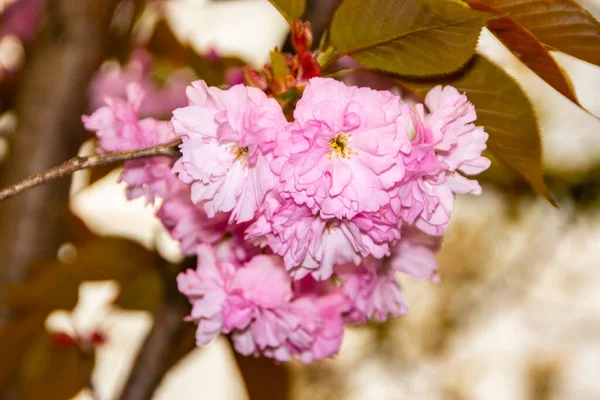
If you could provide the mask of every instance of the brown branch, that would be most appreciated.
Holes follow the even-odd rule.
[[[0,190],[0,202],[16,195],[24,191],[48,182],[71,174],[79,170],[119,163],[131,160],[157,156],[178,157],[180,153],[177,149],[182,140],[178,140],[166,144],[137,150],[106,154],[104,155],[95,155],[83,157],[79,156],[74,157],[64,163],[28,178],[16,184],[12,185]]]
[[[154,324],[141,347],[125,385],[118,399],[123,400],[144,400],[152,398],[154,393],[166,374],[178,361],[195,348],[195,334],[196,328],[194,324],[184,321],[184,317],[189,313],[189,304],[187,300],[177,289],[173,283],[178,272],[196,266],[196,258],[188,258],[180,265],[163,265],[160,269],[165,285],[165,295],[153,314]]]
[[[46,12],[41,22],[38,36],[27,49],[26,60],[19,82],[16,98],[16,114],[18,121],[18,130],[9,139],[9,151],[0,168],[0,186],[6,186],[58,164],[72,156],[83,142],[84,134],[80,116],[86,112],[87,88],[89,82],[108,53],[107,39],[114,10],[120,0],[53,0],[46,2]],[[69,186],[69,180],[58,180],[48,184],[32,189],[15,198],[0,203],[0,296],[6,284],[20,282],[30,274],[30,266],[33,261],[55,258],[58,247],[67,239]],[[0,323],[10,317],[0,305]]]

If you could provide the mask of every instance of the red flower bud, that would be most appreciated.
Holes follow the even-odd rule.
[[[321,68],[317,61],[313,57],[313,56],[310,52],[306,52],[299,56],[300,67],[298,75],[298,81],[306,81],[313,77],[319,76],[321,72]]]
[[[63,349],[73,347],[77,345],[76,339],[64,332],[58,332],[50,334],[50,342],[52,347],[59,348]]]
[[[243,72],[245,83],[249,86],[253,86],[261,89],[262,90],[267,90],[268,86],[267,82],[264,76],[258,71],[248,66],[243,67]]]
[[[292,42],[296,51],[298,55],[302,55],[306,51],[310,51],[311,49],[313,37],[312,32],[311,26],[309,22],[303,22],[299,20],[295,20],[292,26]]]

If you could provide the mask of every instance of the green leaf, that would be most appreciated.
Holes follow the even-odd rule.
[[[94,365],[94,354],[84,354],[77,345],[66,348],[52,346],[49,336],[45,334],[38,338],[28,352],[23,362],[20,377],[23,390],[23,400],[63,400],[71,398],[88,385]]]
[[[571,55],[593,64],[600,66],[600,22],[573,0],[479,0],[480,2],[495,8],[509,15],[530,32],[539,40],[547,46]]]
[[[287,21],[291,24],[296,20],[300,18],[304,13],[306,4],[306,0],[269,0],[272,5],[276,7],[279,12],[285,17]]]
[[[442,80],[417,82],[413,81],[399,80],[399,84],[423,98],[429,90],[438,84],[455,86],[461,93],[466,93],[469,100],[475,107],[478,117],[476,123],[483,126],[489,135],[488,144],[489,151],[501,162],[507,165],[519,173],[529,184],[549,201],[554,204],[551,193],[546,186],[543,179],[542,154],[540,134],[534,110],[529,100],[518,84],[505,71],[481,56],[476,56],[466,69],[460,74]]]
[[[488,22],[488,27],[494,34],[519,59],[541,78],[563,95],[576,104],[578,104],[578,102],[573,86],[568,76],[554,59],[546,47],[533,35],[513,18],[509,17],[503,17]],[[498,12],[498,10],[478,1],[468,3],[473,9],[485,11]]]
[[[281,79],[285,79],[289,73],[286,61],[284,56],[280,50],[276,49],[270,52],[270,60],[273,73],[275,77]]]
[[[450,0],[347,0],[337,9],[332,22],[330,36],[331,43],[341,55],[349,55],[368,67],[382,70],[400,75],[420,77],[447,74],[457,71],[473,56],[480,32],[491,14],[476,11]]]
[[[163,296],[164,287],[162,278],[157,269],[145,269],[138,274],[133,280],[122,284],[121,291],[118,297],[114,303],[123,309],[131,310],[153,311],[161,300]]]

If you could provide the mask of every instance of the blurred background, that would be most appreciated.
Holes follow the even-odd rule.
[[[411,310],[408,315],[383,324],[347,329],[341,352],[335,359],[304,365],[295,362],[281,367],[267,360],[237,358],[224,337],[201,349],[189,347],[193,327],[178,331],[185,309],[166,302],[174,288],[161,287],[151,273],[131,282],[100,275],[70,282],[67,275],[56,274],[52,284],[30,279],[58,262],[68,265],[81,258],[104,258],[112,270],[137,268],[132,260],[151,263],[182,262],[176,246],[144,200],[127,201],[116,170],[77,172],[70,183],[69,198],[60,198],[60,184],[36,189],[0,207],[4,217],[0,237],[0,289],[18,309],[46,308],[19,325],[10,324],[7,312],[0,313],[0,398],[19,398],[19,386],[44,361],[38,350],[41,325],[50,333],[51,344],[68,347],[69,338],[86,338],[94,363],[55,358],[68,372],[45,371],[28,398],[48,399],[44,391],[62,390],[57,384],[83,379],[90,386],[74,396],[78,399],[148,398],[135,393],[135,385],[149,378],[158,381],[155,399],[398,399],[501,400],[600,399],[600,122],[600,68],[559,52],[551,53],[571,78],[584,111],[552,89],[484,30],[477,49],[519,81],[534,105],[541,126],[546,179],[559,204],[557,209],[500,170],[486,179],[481,197],[460,196],[439,256],[441,284],[403,278],[402,283]],[[119,39],[102,33],[120,21],[96,22],[113,6],[124,21],[134,13],[136,1],[48,0],[43,32],[37,36],[19,28],[45,6],[41,0],[15,21],[7,19],[6,11],[13,1],[4,0],[0,34],[0,93],[3,113],[0,119],[0,167],[5,185],[79,154],[93,153],[93,142],[83,134],[78,117],[98,105],[98,94],[119,90],[118,80],[143,80],[145,63],[108,52],[118,48]],[[164,0],[148,5],[135,24],[136,35],[146,41],[163,16],[176,37],[204,58],[239,59],[259,68],[267,60],[269,50],[286,42],[288,24],[266,0]],[[195,72],[183,70],[165,80],[158,60],[152,78],[162,80],[159,104],[177,104],[177,95],[162,92],[182,90]],[[597,19],[600,14],[600,0],[580,1]],[[107,54],[122,58],[121,68],[115,61],[105,62]],[[327,6],[313,1],[317,16]],[[8,20],[18,25],[3,35]],[[75,285],[75,296],[63,296],[69,289]],[[147,352],[146,359],[137,358],[141,347]],[[68,216],[56,211],[68,204]],[[152,363],[162,363],[166,366],[152,369]],[[126,386],[132,396],[120,395]],[[65,130],[80,135],[64,137]]]

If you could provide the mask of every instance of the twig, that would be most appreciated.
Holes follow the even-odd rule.
[[[120,163],[126,161],[157,156],[179,157],[178,145],[182,142],[178,140],[169,143],[148,148],[138,150],[83,157],[79,156],[74,157],[64,163],[28,178],[16,184],[12,185],[0,190],[0,202],[16,195],[24,191],[45,183],[71,174],[79,170],[112,164]]]

